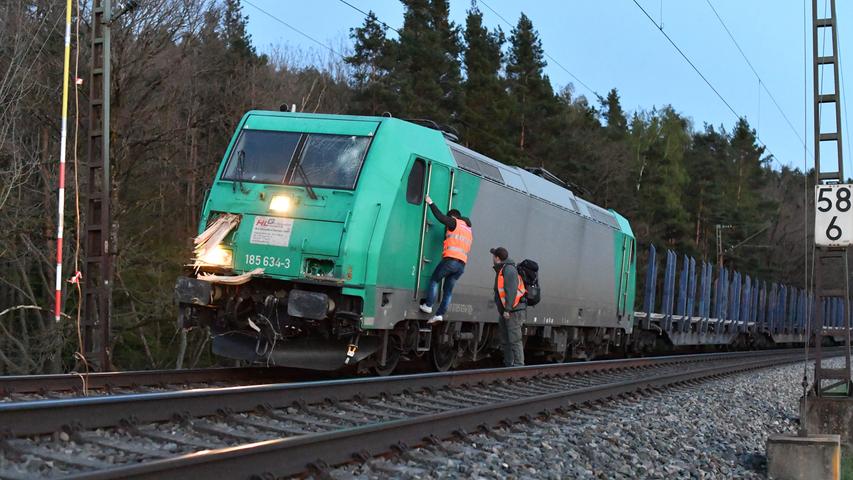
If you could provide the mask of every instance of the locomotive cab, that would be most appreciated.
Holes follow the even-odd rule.
[[[220,242],[198,255],[190,273],[179,280],[176,289],[183,327],[202,326],[212,329],[214,353],[231,358],[313,368],[328,364],[330,368],[338,368],[362,316],[363,296],[344,293],[345,287],[363,282],[363,273],[348,260],[359,254],[359,246],[346,243],[356,201],[356,187],[379,122],[367,120],[335,120],[265,112],[250,112],[243,118],[221,164],[202,214],[199,234],[225,214],[237,215],[237,223]]]

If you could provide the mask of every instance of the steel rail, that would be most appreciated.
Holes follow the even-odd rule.
[[[745,358],[777,357],[786,354],[778,349],[756,352],[718,353],[624,359],[577,363],[556,364],[394,376],[212,388],[203,388],[175,391],[0,403],[0,426],[13,436],[23,436],[53,433],[73,424],[77,428],[87,429],[116,426],[127,420],[138,422],[154,422],[169,421],[176,415],[208,416],[218,414],[225,407],[234,412],[246,412],[255,410],[259,407],[276,408],[286,407],[298,402],[312,403],[358,397],[365,398],[397,394],[410,390],[438,389],[487,383],[499,380],[511,380],[547,376],[558,376],[631,369],[646,367]]]
[[[322,376],[310,371],[280,367],[224,367],[199,369],[80,373],[37,375],[0,376],[0,397],[12,394],[42,394],[54,392],[71,392],[82,393],[87,390],[98,391],[148,386],[183,385],[200,383],[275,382],[303,380],[307,378],[331,378],[331,375]]]
[[[663,388],[740,372],[801,361],[802,357],[797,354],[742,357],[743,361],[732,364],[689,368],[682,371],[634,380],[620,381],[588,387],[570,389],[483,405],[342,429],[334,431],[260,442],[215,450],[205,451],[106,470],[82,473],[68,477],[76,479],[149,478],[186,478],[190,476],[223,475],[258,478],[277,478],[282,475],[297,475],[310,469],[312,465],[339,464],[352,460],[356,456],[366,458],[384,453],[396,447],[403,450],[410,444],[420,444],[435,438],[440,438],[502,423],[509,423],[518,418],[541,415],[570,406]]]

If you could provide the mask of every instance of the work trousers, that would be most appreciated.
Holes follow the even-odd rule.
[[[510,312],[510,316],[507,320],[501,315],[499,319],[499,331],[504,364],[507,367],[524,365],[523,339],[522,330],[522,326],[526,318],[526,310],[521,310],[514,312]]]
[[[439,286],[443,279],[442,296],[441,301],[435,315],[442,316],[446,313],[451,301],[453,288],[458,280],[464,272],[465,264],[458,259],[448,258],[443,258],[434,271],[431,277],[427,292],[426,305],[432,307],[436,302],[439,292]]]

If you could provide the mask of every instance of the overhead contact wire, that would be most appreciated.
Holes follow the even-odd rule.
[[[678,45],[667,33],[660,24],[658,24],[644,7],[637,0],[633,0],[634,3],[648,19],[660,32],[707,85],[738,120],[743,118],[732,106],[728,101],[710,81]],[[781,161],[776,156],[765,142],[760,137],[756,132],[756,139],[758,143],[762,145],[769,154],[771,158],[775,159],[781,166]]]
[[[543,49],[543,55],[565,72],[579,84],[594,95],[599,99],[603,98],[599,93],[588,85],[581,79],[562,65],[559,61],[549,54]],[[493,13],[511,29],[514,27],[509,21],[498,12],[482,0],[478,0],[476,1],[484,6]]]
[[[710,0],[705,1],[711,9],[721,25],[751,70],[758,80],[761,89],[765,91],[791,129],[795,134],[806,149],[808,148],[806,142],[794,126],[778,102],[745,53],[729,28]],[[812,153],[807,150],[810,155]],[[805,135],[805,129],[803,134]]]
[[[249,0],[243,0],[243,2],[251,6],[291,30],[297,33],[341,58],[345,58],[345,56],[328,45],[320,41],[299,29],[286,22],[268,11],[258,6]]]

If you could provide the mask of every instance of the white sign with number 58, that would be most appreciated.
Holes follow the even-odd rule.
[[[851,208],[853,200],[853,185],[847,184],[835,184],[831,185],[817,185],[815,191],[815,243],[819,246],[847,246],[853,244],[853,212]]]

